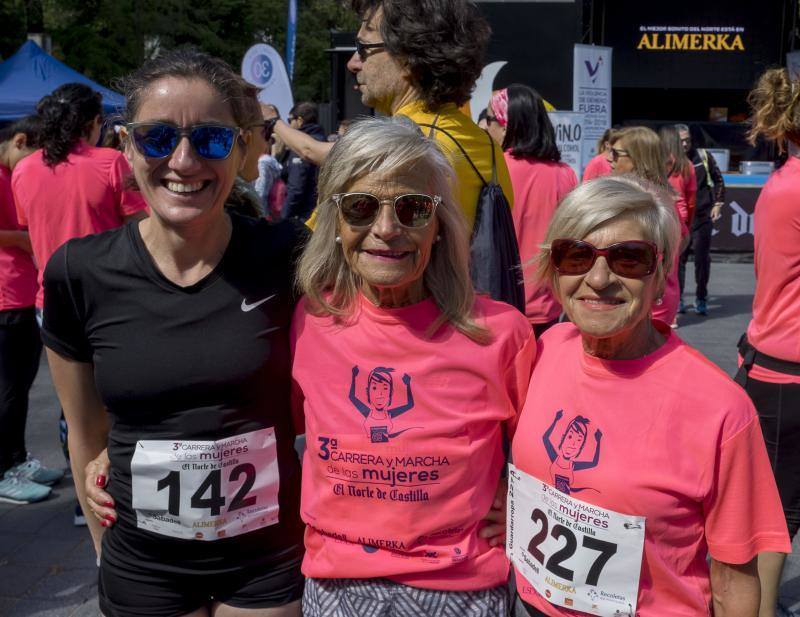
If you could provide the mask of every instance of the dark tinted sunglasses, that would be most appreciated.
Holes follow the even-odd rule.
[[[225,159],[231,154],[236,137],[239,132],[239,128],[220,125],[204,124],[185,127],[179,127],[168,123],[158,122],[151,123],[132,123],[126,127],[136,150],[144,157],[158,159],[165,158],[171,155],[176,149],[181,139],[187,136],[194,151],[200,156],[209,160],[220,160]]]
[[[642,278],[654,273],[661,256],[653,242],[635,240],[616,243],[602,249],[598,248],[587,242],[573,239],[558,239],[551,242],[550,255],[551,263],[558,273],[564,275],[581,275],[590,271],[599,256],[605,257],[609,268],[614,274],[627,278]]]
[[[371,226],[377,218],[382,203],[392,203],[396,219],[401,226],[409,228],[423,228],[432,220],[436,208],[441,202],[441,197],[437,195],[432,197],[424,194],[408,194],[400,195],[390,199],[379,200],[376,196],[368,193],[344,193],[331,196],[338,208],[343,220],[351,227],[362,228]]]
[[[629,155],[628,151],[611,147],[610,149],[611,157],[614,162],[617,162],[620,157],[628,157]]]
[[[385,43],[381,42],[373,43],[364,43],[356,39],[356,53],[359,57],[362,62],[369,56],[368,50],[375,49],[380,49],[385,48]]]

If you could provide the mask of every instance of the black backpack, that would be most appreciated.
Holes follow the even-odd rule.
[[[525,294],[518,246],[509,204],[497,180],[495,151],[492,138],[486,134],[492,155],[492,176],[489,182],[485,180],[460,143],[446,130],[436,125],[437,116],[432,124],[418,124],[442,132],[454,142],[480,179],[483,185],[478,198],[475,221],[472,232],[470,248],[470,267],[471,277],[476,290],[515,307],[524,314],[525,310]]]

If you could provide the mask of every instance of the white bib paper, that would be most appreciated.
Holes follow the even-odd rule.
[[[137,442],[131,464],[132,484],[132,506],[137,515],[137,526],[142,529],[177,538],[211,541],[250,532],[278,522],[279,506],[278,502],[279,474],[275,434],[272,427],[216,441],[184,441],[144,440]]]
[[[539,594],[555,605],[600,616],[617,617],[621,615],[635,615],[645,531],[645,518],[618,513],[580,501],[521,471],[509,463],[509,482],[507,506],[507,553],[516,568]]]

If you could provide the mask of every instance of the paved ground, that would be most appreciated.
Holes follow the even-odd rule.
[[[87,531],[72,526],[74,494],[69,482],[64,482],[47,501],[29,506],[0,505],[0,616],[27,617],[93,617],[97,616],[95,559]],[[690,313],[680,317],[680,335],[707,355],[731,375],[735,367],[735,343],[748,322],[754,282],[751,264],[715,264],[712,269],[712,295],[709,302],[710,315],[704,319]],[[57,408],[48,372],[44,363],[32,392],[31,411],[28,427],[28,447],[49,466],[63,466],[57,435]],[[795,541],[795,554],[789,559],[782,588],[782,602],[800,615],[800,543]],[[690,272],[687,288],[694,289]]]

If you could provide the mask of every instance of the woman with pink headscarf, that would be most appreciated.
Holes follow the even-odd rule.
[[[560,200],[577,185],[576,175],[570,167],[560,161],[561,157],[556,144],[555,132],[548,116],[543,98],[533,89],[521,84],[513,84],[493,94],[487,110],[488,133],[503,148],[513,187],[515,202],[512,212],[525,279],[526,301],[526,315],[537,337],[557,321],[561,312],[561,306],[546,287],[534,284],[534,263],[552,216]]]

